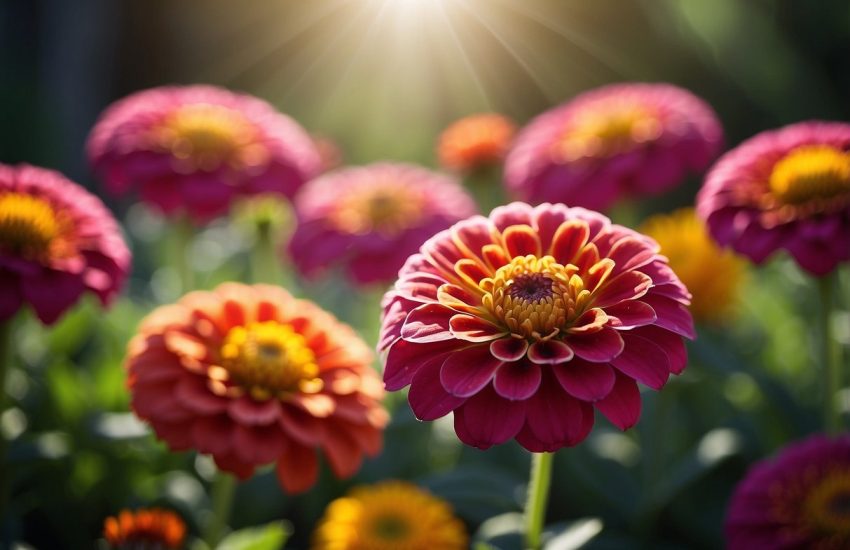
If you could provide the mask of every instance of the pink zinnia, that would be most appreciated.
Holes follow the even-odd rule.
[[[850,436],[834,438],[818,435],[792,444],[780,451],[776,457],[756,464],[738,486],[732,498],[727,515],[725,529],[728,550],[742,550],[843,549],[850,548]]]
[[[669,84],[626,83],[606,86],[580,95],[571,101],[544,113],[533,120],[520,132],[506,161],[505,180],[508,191],[517,198],[534,203],[549,201],[604,210],[621,198],[659,194],[678,186],[689,171],[702,171],[716,155],[722,144],[722,129],[714,112],[704,101],[685,90]]]
[[[336,264],[345,268],[353,281],[359,284],[379,283],[392,281],[409,255],[415,252],[426,239],[455,222],[473,214],[477,210],[473,201],[453,178],[412,165],[389,163],[379,163],[366,166],[341,169],[327,174],[308,183],[294,200],[299,224],[288,248],[292,259],[303,276],[314,276],[330,265]]]
[[[758,134],[724,155],[711,170],[697,198],[697,212],[705,220],[714,239],[760,264],[779,249],[787,250],[802,268],[818,277],[830,273],[839,263],[850,260],[850,139],[850,124],[809,121]]]
[[[113,104],[101,116],[91,133],[87,147],[90,162],[111,192],[122,194],[137,186],[144,201],[154,205],[168,215],[185,214],[200,223],[227,212],[232,200],[239,196],[273,192],[291,197],[300,186],[320,170],[320,158],[311,138],[297,123],[258,98],[206,85],[181,87],[160,87],[135,93]]]
[[[103,203],[96,197],[55,171],[24,165],[14,167],[0,164],[0,321],[11,318],[24,304],[29,304],[43,324],[52,324],[87,291],[93,292],[107,306],[123,285],[130,267],[131,255],[123,240],[118,224]]]
[[[656,390],[663,387],[671,373],[679,374],[686,366],[686,351],[682,337],[694,338],[688,292],[667,264],[654,240],[611,222],[604,216],[584,209],[548,204],[534,208],[519,202],[495,209],[488,218],[475,215],[434,236],[403,266],[394,289],[386,293],[379,350],[385,353],[384,385],[391,391],[410,385],[409,402],[418,419],[433,420],[454,411],[454,427],[461,441],[482,449],[514,439],[532,452],[552,451],[581,442],[593,427],[595,407],[623,430],[635,424],[642,408],[636,380]]]

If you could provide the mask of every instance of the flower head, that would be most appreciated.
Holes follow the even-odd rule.
[[[652,216],[641,226],[640,231],[658,242],[671,267],[693,295],[690,310],[696,319],[703,322],[721,323],[726,319],[737,302],[741,285],[745,276],[746,267],[743,260],[731,252],[720,249],[709,236],[703,223],[692,208],[684,208],[671,213]]]
[[[179,515],[171,511],[157,508],[141,509],[134,512],[127,510],[122,510],[118,516],[105,518],[103,536],[113,549],[157,550],[178,549],[183,547],[186,531],[186,525]]]
[[[380,163],[367,166],[342,169],[325,175],[308,183],[296,198],[295,205],[299,223],[289,247],[292,260],[303,275],[312,276],[335,262],[345,268],[356,283],[363,284],[392,281],[407,257],[434,233],[475,212],[474,202],[452,178],[413,165]]]
[[[634,425],[640,414],[640,398],[636,381],[660,390],[671,373],[679,374],[686,366],[686,351],[681,337],[694,337],[687,290],[667,264],[654,241],[625,227],[615,225],[602,215],[583,209],[547,204],[533,208],[520,202],[495,209],[488,218],[475,216],[433,236],[401,269],[396,287],[385,295],[380,350],[386,353],[384,377],[386,389],[397,390],[410,384],[409,402],[418,419],[433,420],[453,411],[455,429],[462,442],[484,449],[514,438],[531,452],[552,451],[581,442],[594,423],[594,406],[622,430]]]
[[[313,537],[312,550],[433,550],[461,550],[468,547],[468,537],[463,523],[453,515],[451,508],[447,503],[410,483],[399,481],[387,481],[371,486],[356,487],[345,497],[337,499],[329,505]]]
[[[680,183],[688,171],[702,171],[719,151],[722,141],[722,129],[714,113],[707,104],[686,90],[667,84],[628,83],[606,86],[580,95],[571,101],[542,114],[522,129],[506,161],[506,187],[517,198],[535,203],[548,201],[605,210],[622,197],[652,195],[667,191]]]
[[[774,549],[837,549],[850,547],[850,437],[831,438],[818,435],[792,444],[781,450],[775,458],[762,461],[754,466],[736,489],[728,509],[725,527],[726,538],[729,550]]]
[[[818,276],[831,272],[838,263],[850,260],[850,175],[850,124],[822,122],[803,122],[759,134],[725,154],[710,171],[697,198],[697,213],[705,220],[712,235],[721,245],[729,246],[760,264],[778,250],[783,249],[789,252],[803,269]]]
[[[83,292],[92,291],[105,306],[110,303],[122,286],[130,269],[131,255],[124,242],[117,222],[99,199],[55,171],[24,165],[14,167],[0,164],[0,321],[10,318],[25,304],[29,304],[43,324],[51,324],[79,300]]]
[[[490,113],[466,116],[451,124],[441,135],[438,142],[438,153],[440,164],[446,169],[458,172],[471,172],[492,166],[497,166],[502,163],[517,129],[512,121],[502,115]]]
[[[115,103],[105,111],[92,131],[87,146],[89,161],[111,192],[122,194],[137,186],[143,200],[170,215],[185,214],[198,222],[203,222],[227,212],[232,200],[239,196],[273,192],[291,197],[300,186],[320,170],[320,158],[309,135],[295,122],[260,99],[211,86],[197,85],[181,87],[160,87],[136,93]]]
[[[349,477],[358,470],[364,455],[375,455],[381,448],[381,431],[388,418],[379,403],[383,393],[379,379],[370,366],[372,354],[352,330],[310,302],[297,300],[279,287],[227,283],[210,292],[192,292],[173,305],[158,308],[142,322],[138,335],[130,342],[127,363],[133,408],[173,450],[193,449],[211,454],[220,468],[247,479],[257,466],[275,462],[278,478],[288,493],[302,492],[314,484],[318,470],[317,452],[323,452],[337,477]]]

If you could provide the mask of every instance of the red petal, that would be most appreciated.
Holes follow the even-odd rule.
[[[609,318],[606,312],[599,308],[591,308],[584,313],[577,319],[572,327],[566,331],[571,334],[576,334],[596,332],[602,329],[609,322]]]
[[[607,363],[622,352],[625,344],[617,330],[606,327],[601,330],[591,333],[571,335],[568,341],[568,343],[578,357],[593,362]]]
[[[507,337],[493,341],[490,345],[490,353],[494,356],[506,362],[516,361],[524,357],[529,346],[525,339]]]
[[[183,406],[200,414],[208,415],[215,414],[225,411],[228,406],[228,399],[213,394],[206,386],[206,380],[197,376],[184,376],[174,387],[174,394],[176,398],[180,400]]]
[[[506,335],[507,331],[479,317],[465,314],[455,314],[449,321],[451,332],[456,338],[472,342],[487,342]]]
[[[288,402],[292,403],[305,411],[315,417],[324,418],[333,414],[335,407],[335,402],[330,396],[323,394],[306,394],[296,393],[289,397]]]
[[[591,402],[600,400],[609,394],[614,386],[616,377],[614,369],[606,363],[593,363],[577,359],[554,367],[553,372],[564,390],[578,399]]]
[[[442,361],[432,361],[421,368],[413,379],[408,395],[408,401],[417,419],[428,421],[443,417],[464,403],[466,398],[457,397],[447,393],[440,380],[440,371],[442,367]]]
[[[224,414],[221,415],[198,418],[192,425],[191,430],[191,436],[197,450],[203,453],[209,453],[214,455],[227,453],[232,451],[233,443],[233,435],[235,428],[235,424]]]
[[[526,428],[532,437],[527,439],[521,431],[516,440],[534,452],[553,452],[563,447],[576,445],[586,437],[589,428],[586,416],[587,410],[582,403],[565,392],[551,374],[547,374],[537,393],[526,401]]]
[[[454,420],[456,433],[464,443],[480,449],[487,449],[494,445],[503,443],[514,437],[522,427],[525,420],[525,401],[512,401],[500,398],[492,388],[487,388],[477,395],[470,399],[461,407],[455,411]]]
[[[636,382],[623,374],[616,373],[616,382],[611,392],[603,399],[595,403],[596,408],[611,422],[621,430],[625,430],[635,425],[640,417],[641,405],[640,394]]]
[[[651,341],[634,333],[623,333],[622,337],[625,343],[625,348],[621,354],[611,361],[612,365],[625,374],[654,389],[659,390],[665,385],[670,373],[670,366],[668,358],[663,349]]]
[[[285,446],[279,426],[251,427],[236,424],[233,441],[237,457],[245,462],[259,465],[273,462],[282,455]]]
[[[485,261],[492,270],[494,271],[510,262],[510,258],[506,254],[504,248],[499,245],[494,244],[490,245],[487,245],[483,248],[482,253]]]
[[[571,220],[562,224],[555,233],[551,247],[551,254],[556,261],[564,265],[572,263],[579,250],[581,250],[588,241],[589,233],[589,229],[587,223],[579,220]]]
[[[656,255],[656,251],[647,243],[635,237],[627,237],[619,240],[608,253],[607,257],[611,258],[615,263],[615,274],[633,270],[642,267],[650,262]]]
[[[451,353],[444,362],[440,371],[440,380],[446,391],[458,397],[469,397],[481,391],[491,380],[495,372],[503,362],[490,354],[488,345],[478,345]]]
[[[609,277],[613,270],[615,265],[613,261],[607,258],[603,258],[597,263],[590,267],[587,272],[583,277],[585,288],[592,292],[596,291]]]
[[[667,330],[656,326],[646,326],[635,330],[634,333],[650,340],[659,345],[667,355],[670,365],[670,370],[675,374],[680,374],[688,364],[687,349],[682,337]]]
[[[548,365],[553,365],[566,362],[573,358],[574,354],[573,350],[566,344],[562,342],[553,340],[539,341],[532,344],[528,350],[528,359],[534,363]]]
[[[696,338],[692,315],[686,306],[674,300],[652,293],[643,297],[642,301],[646,302],[649,305],[655,310],[657,316],[656,325],[669,330],[675,333],[690,339]]]
[[[486,267],[476,260],[465,258],[456,263],[453,270],[464,280],[473,287],[477,286],[481,280],[492,276],[492,273]]]
[[[461,343],[455,340],[424,344],[411,343],[404,340],[398,340],[391,347],[386,359],[383,378],[386,389],[392,391],[398,390],[409,384],[418,370],[425,363],[438,356],[443,357],[447,353],[457,348]]]
[[[255,465],[243,461],[236,457],[235,453],[229,453],[225,454],[217,454],[213,456],[215,463],[220,470],[231,473],[241,480],[245,480],[252,476],[255,469]]]
[[[505,398],[514,401],[520,401],[530,398],[538,389],[541,382],[541,368],[537,365],[527,361],[519,361],[503,364],[497,371],[494,380],[493,386],[496,393]]]
[[[455,244],[466,254],[472,256],[480,257],[482,249],[487,245],[494,243],[494,229],[491,223],[485,218],[481,216],[477,216],[458,222],[452,229],[452,238]]]
[[[528,255],[541,256],[541,243],[539,238],[535,231],[529,226],[525,225],[516,225],[507,228],[503,233],[503,238],[506,251],[511,258],[516,257],[520,257]]]
[[[594,296],[593,307],[606,308],[627,300],[635,299],[644,296],[651,285],[652,281],[650,277],[638,271],[630,271],[621,274],[608,281]]]
[[[439,288],[437,296],[441,304],[456,311],[470,313],[474,313],[478,311],[478,307],[481,303],[479,296],[472,294],[465,289],[459,286],[451,284],[444,284]]]
[[[327,458],[332,471],[338,478],[345,479],[356,473],[362,463],[363,455],[357,442],[347,431],[331,428],[325,431],[326,436],[322,447]]]
[[[628,329],[653,324],[656,319],[656,314],[654,309],[644,302],[635,300],[628,300],[612,306],[608,307],[605,311],[609,318],[609,323],[611,327],[622,329]]]
[[[409,313],[401,330],[401,337],[406,341],[418,343],[426,343],[452,339],[453,337],[449,329],[449,320],[453,311],[439,304],[426,304],[416,308]]]
[[[259,402],[245,396],[231,400],[228,406],[228,413],[233,420],[244,425],[266,425],[271,424],[277,421],[281,412],[281,407],[278,399],[270,399],[263,402]]]
[[[276,472],[278,479],[287,493],[292,494],[304,493],[316,483],[318,476],[318,462],[315,450],[294,443],[288,445],[284,453],[277,461]]]
[[[324,421],[316,418],[301,410],[293,406],[283,405],[279,419],[280,425],[283,431],[301,444],[312,447],[318,445],[324,436]]]

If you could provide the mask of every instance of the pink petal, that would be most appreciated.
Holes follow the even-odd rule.
[[[622,337],[625,343],[625,347],[622,353],[610,362],[613,366],[625,374],[654,389],[659,390],[665,385],[670,373],[670,367],[668,357],[661,348],[650,340],[633,333],[623,333]]]
[[[624,344],[620,334],[616,330],[606,327],[601,330],[591,333],[571,335],[568,341],[568,343],[578,357],[593,362],[607,363],[623,351]]]
[[[640,268],[650,262],[656,256],[656,252],[653,247],[641,240],[633,237],[626,237],[618,241],[606,256],[615,261],[614,275]]]
[[[451,310],[439,304],[426,304],[416,308],[408,314],[401,331],[401,337],[408,342],[421,343],[435,342],[452,339],[453,335],[449,331],[449,319],[452,314]]]
[[[467,398],[457,397],[448,393],[441,384],[440,373],[442,366],[442,361],[430,361],[421,367],[412,380],[408,396],[408,401],[417,419],[429,421],[440,418],[457,408],[465,402]]]
[[[595,407],[611,422],[620,429],[625,430],[635,425],[640,417],[641,405],[640,394],[636,382],[623,374],[616,373],[616,382],[611,392],[603,399],[595,403]]]
[[[680,336],[660,327],[654,326],[646,326],[635,330],[634,333],[650,340],[659,345],[664,351],[668,358],[671,372],[678,375],[684,370],[688,363],[687,350],[684,340]]]
[[[624,330],[642,326],[649,325],[655,322],[657,317],[654,309],[644,302],[635,300],[628,300],[612,306],[608,307],[605,311],[609,318],[609,326]]]
[[[533,362],[539,364],[553,365],[566,362],[573,358],[574,354],[573,350],[566,344],[562,342],[553,340],[539,341],[532,344],[528,350],[528,359]]]
[[[460,344],[454,340],[424,344],[411,343],[404,340],[398,340],[392,345],[387,356],[384,369],[383,379],[387,390],[394,391],[398,390],[409,384],[421,366],[436,356],[443,356]]]
[[[449,325],[453,336],[460,339],[472,342],[485,342],[493,340],[507,334],[507,331],[479,317],[465,314],[456,314],[449,320]]]
[[[481,391],[491,380],[496,370],[503,362],[490,354],[488,345],[478,345],[451,353],[446,359],[442,366],[440,373],[440,379],[443,386],[449,393],[458,397],[469,397]]]
[[[636,271],[629,271],[621,274],[608,281],[600,290],[595,293],[593,303],[594,307],[606,308],[627,300],[639,298],[645,294],[652,284],[652,279],[646,274]]]
[[[530,227],[526,225],[515,225],[504,230],[503,237],[505,247],[510,257],[520,257],[528,255],[541,256],[541,242],[535,231]]]
[[[506,362],[516,361],[524,357],[529,346],[525,339],[517,338],[508,337],[493,341],[490,345],[490,353],[494,356]]]
[[[454,417],[455,429],[460,439],[467,444],[480,449],[487,449],[494,445],[502,444],[515,436],[522,427],[525,420],[525,401],[512,401],[501,398],[490,388],[486,388],[469,400],[461,407],[455,411]]]
[[[482,250],[485,246],[494,242],[493,227],[491,223],[487,219],[482,216],[476,216],[459,222],[452,229],[452,238],[456,245],[466,253],[471,256],[480,256]]]
[[[233,420],[239,423],[249,425],[267,425],[278,421],[281,411],[281,407],[278,399],[270,399],[263,402],[259,402],[244,396],[236,399],[231,400],[228,406],[228,413]]]
[[[513,401],[525,400],[532,396],[539,388],[541,381],[541,367],[525,360],[503,364],[497,371],[494,380],[493,387],[500,396]]]
[[[599,308],[591,308],[581,315],[567,331],[570,334],[574,334],[596,332],[602,329],[605,325],[609,323],[609,318],[606,311]]]
[[[551,255],[560,263],[565,265],[571,262],[588,241],[589,235],[589,229],[587,223],[577,220],[571,220],[562,224],[555,233],[551,247]]]
[[[674,300],[651,293],[641,299],[655,310],[657,316],[656,325],[669,330],[686,338],[693,339],[696,337],[692,315],[686,306]]]
[[[606,363],[591,363],[577,358],[567,363],[554,367],[553,372],[564,390],[574,397],[583,401],[597,401],[608,395],[614,386],[616,377],[614,369]]]
[[[592,418],[592,409],[587,408],[579,401],[565,392],[550,372],[542,382],[539,390],[534,396],[524,402],[526,406],[526,427],[529,438],[522,433],[516,439],[527,448],[535,452],[553,452],[563,447],[575,445],[585,438],[589,429],[586,417],[588,409]]]

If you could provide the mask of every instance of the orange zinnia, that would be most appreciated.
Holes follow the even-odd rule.
[[[354,331],[309,301],[297,300],[280,287],[226,283],[211,291],[189,293],[176,304],[158,308],[143,321],[138,334],[130,344],[127,363],[133,408],[173,450],[195,449],[212,455],[219,467],[244,479],[258,466],[274,462],[280,483],[290,494],[307,490],[315,483],[318,471],[318,452],[323,452],[335,475],[344,479],[356,473],[365,455],[375,456],[382,446],[382,430],[388,417],[379,404],[384,391],[375,372],[370,367],[373,355]]]
[[[123,510],[115,517],[108,517],[104,522],[103,536],[112,548],[148,548],[177,549],[183,547],[186,531],[186,525],[179,515],[171,511],[155,508],[138,510],[134,512]]]
[[[446,169],[461,172],[469,172],[500,164],[506,155],[516,131],[514,123],[506,117],[493,113],[486,113],[468,116],[454,122],[441,134],[438,144],[438,154],[441,165]]]

